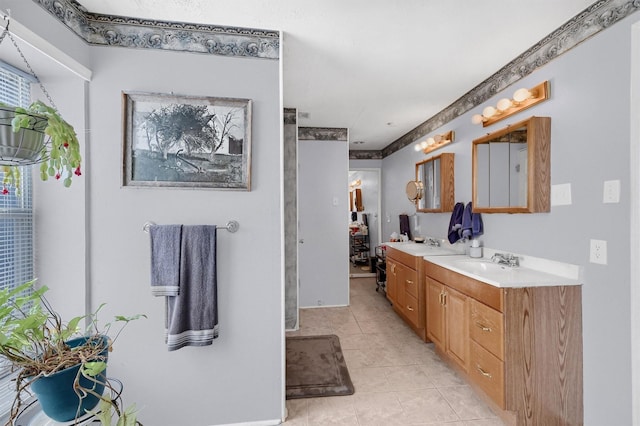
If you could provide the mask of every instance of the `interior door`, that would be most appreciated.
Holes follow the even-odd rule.
[[[346,306],[349,302],[349,266],[348,159],[348,144],[344,141],[322,141],[300,140],[298,146],[298,237],[299,299],[300,307],[321,306]]]

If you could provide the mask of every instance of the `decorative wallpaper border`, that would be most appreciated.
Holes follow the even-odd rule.
[[[433,131],[481,104],[509,86],[601,31],[611,26],[640,9],[640,0],[602,0],[596,2],[517,57],[481,83],[450,105],[412,130],[382,149],[382,158],[386,157],[418,140]],[[353,156],[356,151],[350,151],[350,158],[358,158]]]
[[[376,160],[383,159],[382,150],[349,150],[349,159],[370,160]]]
[[[348,141],[348,128],[331,128],[309,127],[298,127],[298,141],[304,140],[337,141]]]
[[[211,54],[269,59],[279,59],[280,33],[276,31],[247,28],[213,26],[211,25],[141,19],[98,14],[89,12],[75,0],[33,0],[50,13],[88,43],[94,45],[114,46],[130,48],[143,48]]]

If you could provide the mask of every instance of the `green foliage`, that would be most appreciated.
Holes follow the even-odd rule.
[[[12,121],[12,128],[15,133],[32,126],[32,115],[38,115],[46,118],[47,122],[44,132],[50,139],[43,149],[42,157],[46,160],[40,164],[40,177],[44,182],[53,176],[56,180],[62,179],[63,185],[67,187],[71,186],[73,175],[81,176],[81,162],[80,145],[74,128],[60,116],[57,110],[39,101],[35,101],[27,108],[15,107],[16,114]],[[9,187],[15,187],[19,192],[20,173],[17,166],[1,166],[5,175],[2,183],[5,189]]]
[[[79,396],[93,394],[107,404],[116,414],[123,422],[132,418],[133,423],[121,423],[125,425],[139,425],[132,413],[122,409],[120,397],[113,399],[109,396],[95,394],[93,390],[84,388],[79,384],[80,375],[95,383],[103,380],[100,375],[106,368],[106,359],[101,354],[104,350],[105,339],[116,322],[120,324],[115,334],[108,342],[109,349],[129,322],[147,316],[139,315],[128,317],[116,316],[114,322],[99,326],[98,315],[104,304],[89,315],[78,316],[65,323],[53,309],[45,297],[47,287],[35,288],[35,280],[25,283],[13,290],[0,289],[0,356],[8,360],[13,367],[20,370],[16,382],[17,394],[13,404],[9,424],[17,417],[22,404],[21,393],[27,389],[30,383],[42,376],[51,374],[81,363],[81,367],[74,383],[74,388]],[[84,344],[71,348],[66,343],[70,338],[85,336],[87,340]],[[81,330],[80,324],[85,319],[88,325],[85,331]],[[104,386],[111,390],[111,386],[107,381]],[[111,426],[111,422],[102,424]]]

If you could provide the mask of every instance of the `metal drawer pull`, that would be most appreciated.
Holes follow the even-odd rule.
[[[412,311],[414,311],[413,307],[412,309],[408,304],[407,306],[407,310]]]
[[[492,378],[492,375],[490,373],[486,372],[478,365],[476,367],[479,373],[484,376],[488,378]]]
[[[482,331],[487,332],[491,332],[492,330],[491,328],[484,325],[482,323],[476,322],[476,326],[479,327]]]
[[[406,282],[406,284],[413,284],[414,282],[410,280],[405,280]]]

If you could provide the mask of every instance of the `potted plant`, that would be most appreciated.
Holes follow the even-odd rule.
[[[108,336],[113,323],[99,327],[97,315],[103,304],[92,314],[76,317],[65,323],[44,296],[47,287],[34,288],[35,280],[26,283],[13,290],[0,290],[0,356],[9,361],[14,369],[18,370],[16,382],[16,395],[11,410],[11,415],[7,425],[12,425],[21,413],[24,403],[23,394],[29,389],[35,393],[45,414],[57,421],[75,421],[91,412],[106,425],[110,426],[113,415],[118,419],[117,425],[140,425],[136,418],[135,407],[125,409],[120,398],[121,388],[116,390],[106,378],[108,352],[119,335],[128,323],[144,315],[129,317],[118,316],[114,319],[121,324],[113,337]],[[80,322],[87,319],[88,326],[84,333],[79,332]],[[50,396],[56,400],[50,401]]]
[[[7,194],[10,186],[19,191],[20,177],[19,165],[24,165],[40,163],[40,178],[45,181],[54,176],[56,180],[62,179],[65,188],[70,186],[74,175],[81,176],[81,162],[80,145],[74,128],[62,118],[56,109],[38,100],[32,103],[28,108],[4,106],[0,106],[0,164],[4,173],[2,193]]]

